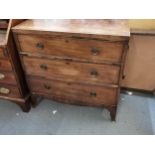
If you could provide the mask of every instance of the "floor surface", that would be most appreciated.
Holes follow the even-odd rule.
[[[109,113],[106,109],[90,107],[69,105],[58,103],[48,100],[43,100],[36,108],[32,108],[29,113],[23,113],[17,105],[12,103],[8,101],[0,100],[0,135],[11,135],[9,134],[17,135],[22,135],[32,134],[39,135],[62,135],[66,134],[79,135],[91,134],[96,135],[100,134],[105,135],[120,135],[124,134],[142,135],[148,135],[155,134],[155,98],[150,96],[145,96],[133,95],[129,93],[130,95],[125,94],[121,94],[120,102],[118,106],[116,122],[111,122],[110,119]]]

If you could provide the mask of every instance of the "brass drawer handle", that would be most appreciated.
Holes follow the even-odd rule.
[[[122,79],[125,79],[126,77],[126,75],[124,73],[122,76]]]
[[[90,73],[90,75],[94,76],[94,77],[98,76],[98,72],[96,70],[92,70]]]
[[[50,90],[48,89],[52,89],[51,88],[49,85],[45,84],[44,83],[44,88]]]
[[[45,64],[41,64],[40,67],[41,69],[46,70],[48,69],[48,66]]]
[[[1,94],[5,94],[6,95],[10,93],[10,90],[6,88],[2,87],[0,87],[0,92]]]
[[[95,92],[90,92],[90,96],[95,97],[97,96],[97,93]]]
[[[40,49],[44,49],[44,44],[42,43],[38,43],[37,42],[36,47]]]
[[[100,51],[99,49],[94,47],[95,48],[91,48],[91,52],[93,55],[97,55],[101,52]]]
[[[1,73],[0,74],[0,80],[3,80],[5,77],[5,75]]]

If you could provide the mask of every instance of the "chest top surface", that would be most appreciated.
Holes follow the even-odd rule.
[[[97,19],[35,19],[31,20],[27,20],[16,26],[12,29],[16,32],[25,31],[30,31],[57,32],[68,33],[81,34],[100,35],[119,36],[129,37],[130,35],[130,30],[128,26],[128,21],[126,20],[117,20],[109,19],[105,20]]]

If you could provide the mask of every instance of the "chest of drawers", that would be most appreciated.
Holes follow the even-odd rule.
[[[24,73],[21,66],[20,61],[18,54],[16,50],[15,42],[14,42],[12,33],[11,32],[11,27],[16,25],[23,21],[24,20],[10,20],[9,19],[8,24],[3,25],[3,28],[1,25],[0,36],[0,99],[5,99],[9,100],[18,104],[24,112],[28,112],[30,109],[30,96],[26,83],[24,76]]]
[[[125,55],[129,37],[129,29],[125,20],[27,20],[13,28],[14,35],[26,77],[29,88],[33,97],[37,96],[41,96],[65,103],[76,104],[81,105],[102,106],[106,108],[110,111],[111,119],[115,120],[117,106],[120,86],[120,80],[122,73]]]

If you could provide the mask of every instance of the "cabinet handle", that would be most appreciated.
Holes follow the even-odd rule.
[[[95,48],[91,48],[91,52],[93,55],[97,55],[101,52],[100,51],[99,49],[94,47]]]
[[[50,90],[48,89],[52,89],[51,88],[49,85],[45,84],[44,83],[44,88]]]
[[[44,44],[42,43],[38,43],[37,42],[36,47],[40,49],[44,49]]]
[[[1,94],[5,94],[6,95],[10,93],[10,90],[6,88],[2,87],[0,87],[0,92]]]
[[[1,73],[0,74],[0,80],[3,80],[5,77],[5,75]]]
[[[125,79],[126,75],[124,73],[122,76],[122,79]]]
[[[46,70],[48,69],[48,66],[45,64],[41,64],[40,67],[41,69]]]
[[[90,92],[90,96],[95,97],[97,96],[96,92]]]
[[[98,76],[98,72],[96,70],[92,70],[90,73],[90,75],[94,76],[94,77]]]

